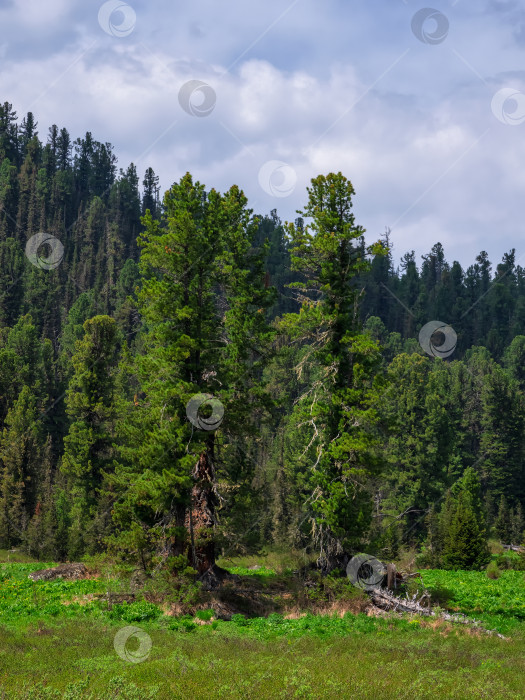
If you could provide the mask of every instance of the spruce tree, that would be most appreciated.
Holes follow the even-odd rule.
[[[4,547],[9,547],[23,542],[28,522],[33,515],[38,501],[38,491],[43,480],[44,460],[44,437],[41,422],[38,421],[37,398],[27,385],[22,388],[18,398],[6,417],[6,425],[0,438],[0,541]]]
[[[473,469],[468,468],[465,472],[464,476],[449,493],[443,508],[441,521],[442,555],[442,566],[447,569],[473,569],[478,570],[484,567],[490,559],[490,555],[487,545],[487,536],[480,492],[480,485],[479,480]]]
[[[480,529],[473,506],[471,496],[467,490],[461,490],[454,505],[449,524],[444,536],[444,541],[442,559],[444,569],[480,570],[488,563],[490,557],[484,532]]]

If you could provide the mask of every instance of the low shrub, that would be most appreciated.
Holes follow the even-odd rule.
[[[215,615],[214,610],[210,609],[206,609],[208,610],[198,610],[196,613],[196,617],[200,620],[206,622],[210,621],[213,616]]]
[[[173,605],[177,605],[182,607],[188,609],[197,604],[201,597],[202,587],[201,583],[195,580],[196,571],[186,566],[180,571],[175,566],[160,568],[152,572],[143,585],[141,589],[141,595],[146,599],[152,602],[160,603],[164,602]]]
[[[521,559],[519,554],[515,552],[508,551],[497,555],[494,559],[494,562],[500,570],[521,570]]]
[[[486,574],[489,579],[499,579],[501,573],[496,562],[495,561],[491,561],[488,565],[486,569]]]

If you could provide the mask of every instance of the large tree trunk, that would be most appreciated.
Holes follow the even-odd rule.
[[[199,578],[208,589],[216,588],[229,573],[225,570],[218,566],[215,561],[215,545],[213,529],[216,521],[215,514],[217,499],[214,488],[215,482],[214,453],[214,434],[209,434],[206,444],[206,448],[200,455],[192,475],[195,481],[191,494],[191,503],[186,516],[186,527],[190,534],[190,543],[188,558],[191,566],[198,572]]]
[[[213,529],[215,522],[215,513],[216,499],[213,489],[215,475],[212,454],[210,447],[214,446],[208,442],[206,448],[200,455],[192,475],[195,481],[191,494],[191,501],[186,520],[186,526],[190,534],[190,542],[189,557],[190,565],[196,569],[199,575],[203,574],[215,565],[215,549],[213,535]]]

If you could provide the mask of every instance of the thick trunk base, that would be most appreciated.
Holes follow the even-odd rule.
[[[213,564],[210,568],[205,571],[198,579],[202,584],[204,590],[209,591],[215,590],[220,587],[226,578],[230,577],[229,572],[216,564]]]

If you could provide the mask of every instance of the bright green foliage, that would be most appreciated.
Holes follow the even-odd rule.
[[[421,570],[424,585],[431,591],[436,588],[448,589],[450,595],[447,606],[467,615],[474,615],[478,620],[480,613],[491,615],[499,615],[503,618],[516,618],[525,621],[525,588],[523,584],[523,572],[517,571],[502,571],[499,579],[493,580],[488,578],[485,571],[460,571],[428,570]]]
[[[491,561],[488,565],[486,571],[487,577],[490,579],[497,580],[500,576],[501,573],[496,563],[497,562]]]

